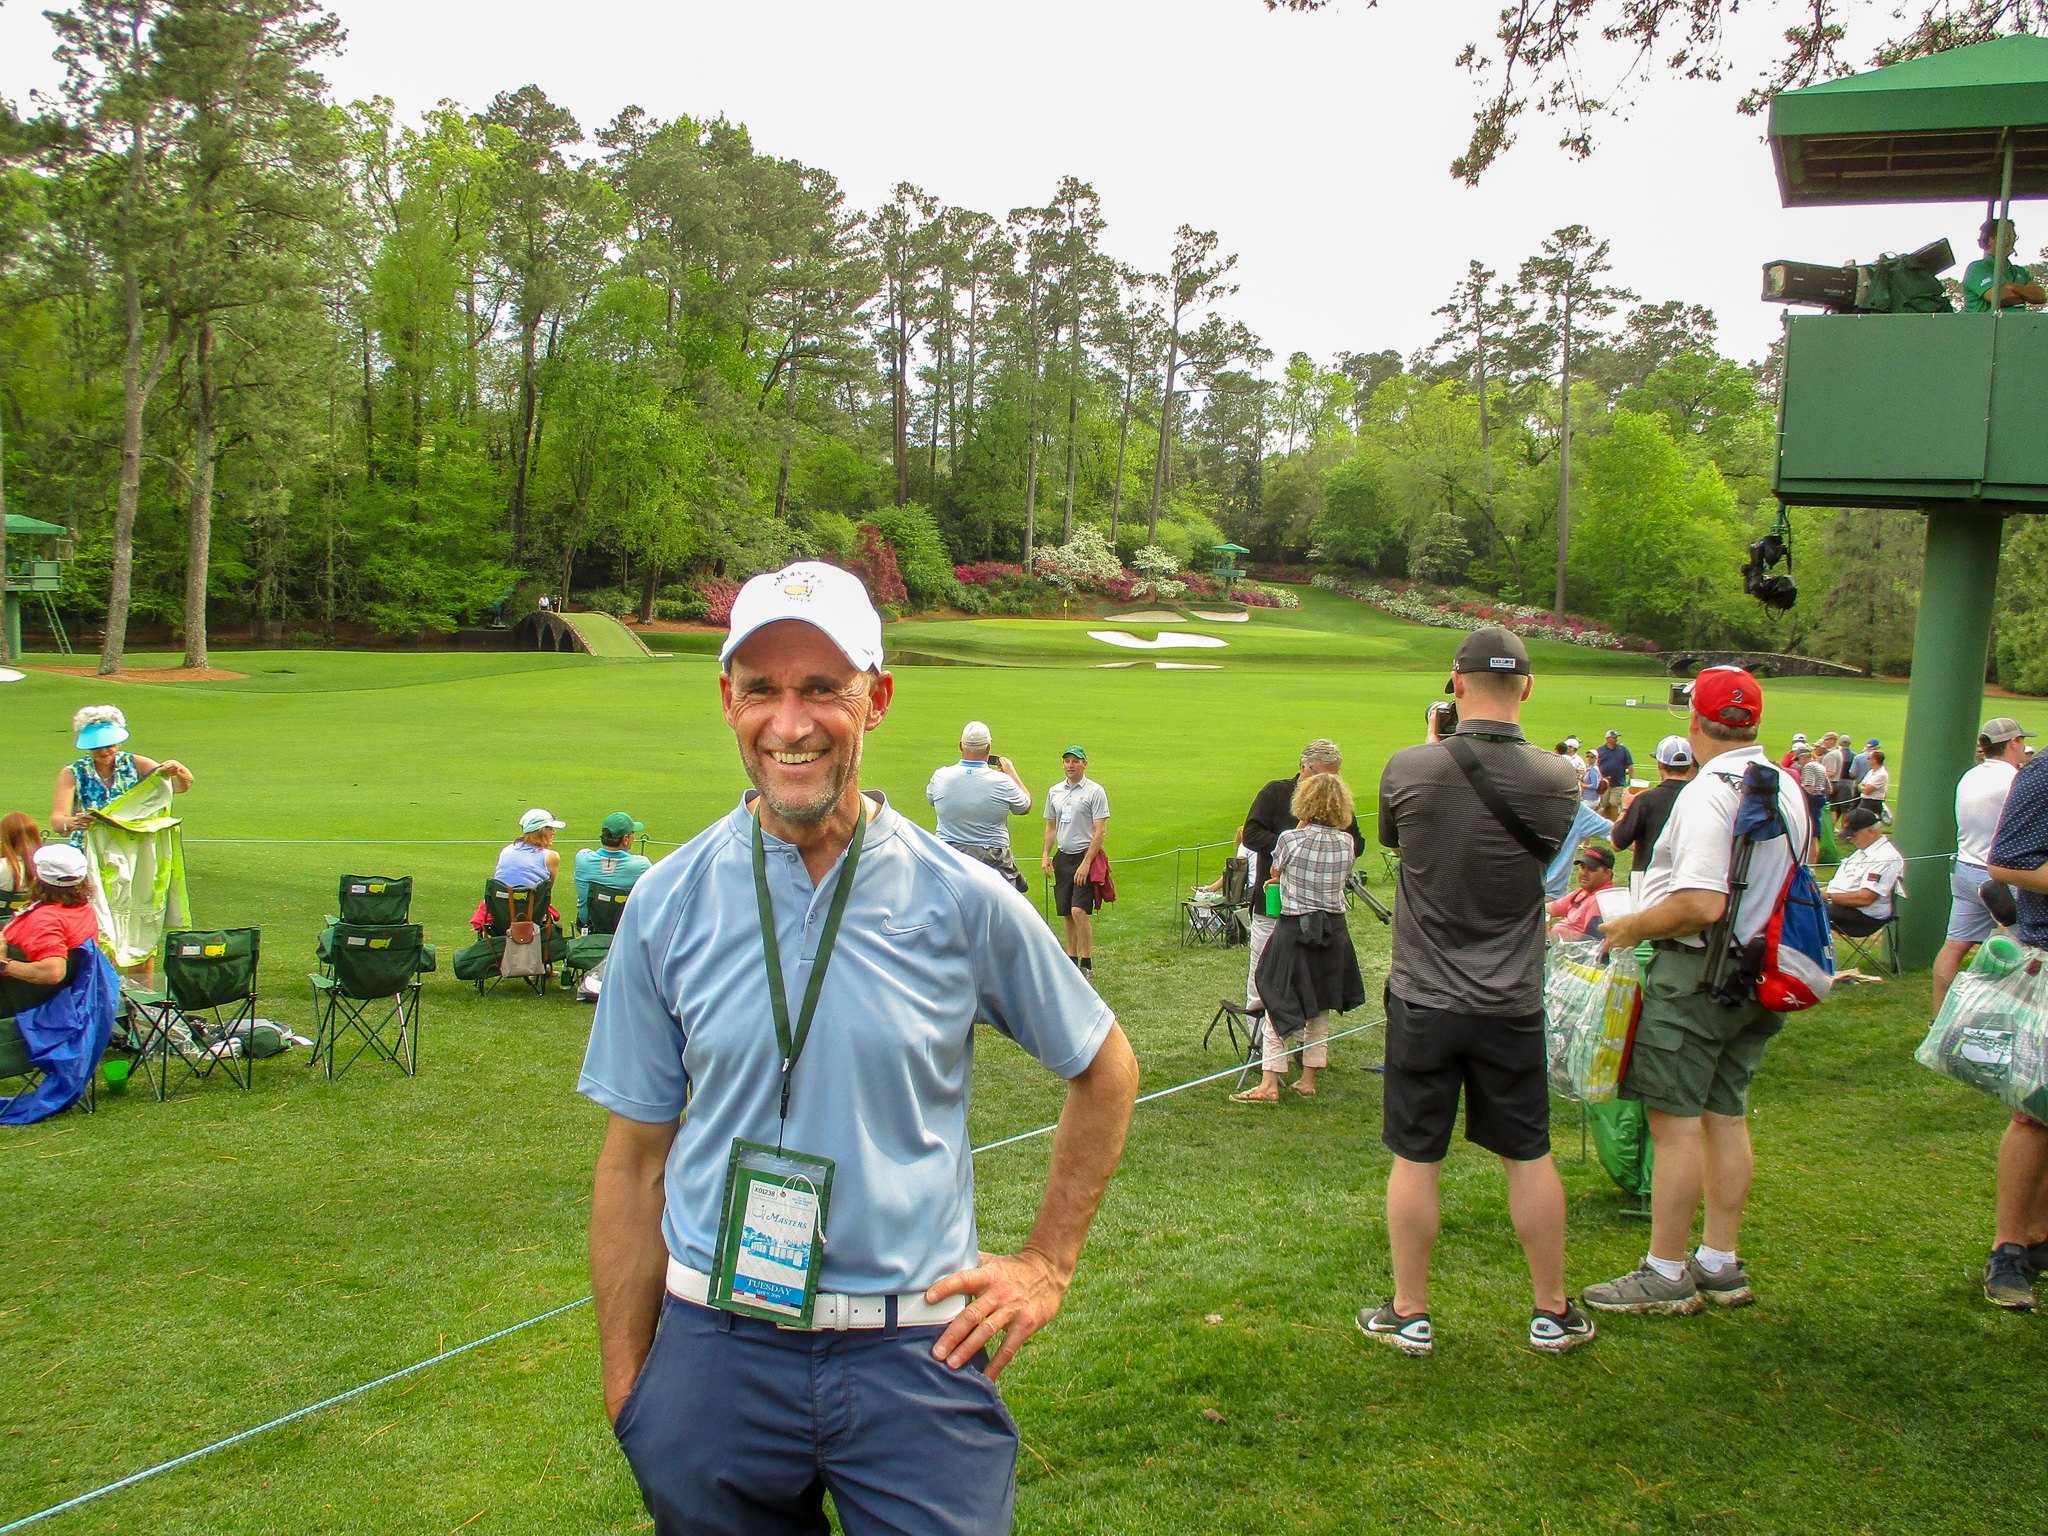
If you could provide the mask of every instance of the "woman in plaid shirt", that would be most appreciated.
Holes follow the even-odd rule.
[[[1260,963],[1256,985],[1265,1004],[1261,1085],[1232,1097],[1239,1102],[1277,1102],[1286,1061],[1294,1048],[1300,1051],[1303,1072],[1291,1088],[1305,1096],[1315,1095],[1315,1072],[1327,1067],[1330,1013],[1360,1006],[1364,1000],[1362,981],[1345,917],[1344,891],[1358,854],[1348,829],[1356,816],[1352,792],[1338,775],[1325,773],[1302,779],[1290,807],[1299,824],[1277,838],[1272,865],[1281,892],[1281,917]],[[1289,1049],[1287,1039],[1305,1035],[1305,1044]]]

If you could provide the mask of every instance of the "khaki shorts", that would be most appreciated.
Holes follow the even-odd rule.
[[[1624,781],[1601,791],[1598,803],[1596,808],[1603,814],[1618,818],[1624,808],[1624,803],[1628,790],[1628,784]]]
[[[1640,1100],[1651,1108],[1681,1118],[1699,1117],[1703,1110],[1736,1118],[1747,1113],[1747,1091],[1771,1037],[1783,1027],[1783,1016],[1752,1002],[1731,1009],[1696,991],[1705,966],[1705,955],[1657,950],[1644,975],[1642,1009],[1620,1097]]]

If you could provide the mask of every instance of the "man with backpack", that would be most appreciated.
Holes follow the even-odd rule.
[[[1608,951],[1650,943],[1639,1021],[1620,1096],[1644,1102],[1656,1151],[1650,1251],[1634,1272],[1584,1290],[1582,1304],[1608,1312],[1684,1315],[1700,1311],[1706,1299],[1731,1308],[1754,1300],[1737,1242],[1754,1166],[1746,1120],[1747,1088],[1783,1019],[1744,985],[1732,1005],[1704,989],[1723,969],[1709,949],[1710,939],[1739,949],[1765,933],[1787,890],[1810,832],[1806,800],[1798,780],[1771,761],[1757,743],[1764,695],[1748,671],[1725,665],[1704,670],[1693,685],[1690,742],[1699,773],[1676,798],[1643,882],[1638,913],[1606,924],[1602,942]],[[1754,767],[1776,779],[1776,811],[1783,833],[1749,844],[1747,872],[1732,923],[1726,923],[1745,776]],[[1688,1253],[1693,1220],[1705,1202],[1701,1243]]]

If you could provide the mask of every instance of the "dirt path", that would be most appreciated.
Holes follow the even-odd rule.
[[[107,681],[154,683],[163,682],[224,681],[245,679],[249,674],[212,667],[197,668],[176,666],[172,667],[129,668],[112,675]],[[26,670],[55,674],[90,678],[98,676],[97,666],[38,666],[28,666]]]

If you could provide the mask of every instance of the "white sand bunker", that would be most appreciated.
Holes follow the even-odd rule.
[[[1181,614],[1166,610],[1153,610],[1119,614],[1114,616],[1126,622],[1136,622],[1150,624],[1187,622]]]
[[[1156,670],[1223,670],[1219,664],[1196,664],[1160,661],[1153,664]]]
[[[1091,664],[1093,669],[1126,669],[1134,667],[1139,664],[1134,661],[1125,661],[1121,662]]]
[[[1249,612],[1218,612],[1189,608],[1188,613],[1196,619],[1206,622],[1249,622]]]
[[[1123,631],[1088,631],[1090,637],[1119,647],[1131,649],[1202,648],[1224,648],[1230,643],[1214,637],[1189,634],[1161,634],[1150,640],[1144,640]]]

